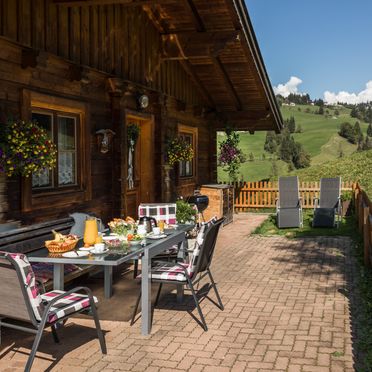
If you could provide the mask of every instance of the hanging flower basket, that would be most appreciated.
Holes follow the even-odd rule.
[[[194,153],[192,146],[190,144],[179,138],[174,138],[168,142],[167,150],[166,153],[167,157],[167,161],[169,165],[173,165],[181,161],[189,161],[193,159]]]
[[[4,173],[9,177],[16,175],[28,177],[41,171],[47,168],[50,169],[56,167],[57,151],[55,144],[49,139],[46,131],[34,122],[17,121],[4,124],[0,124],[1,128],[0,133],[0,173]]]

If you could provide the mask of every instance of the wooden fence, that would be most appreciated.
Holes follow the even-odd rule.
[[[233,183],[235,194],[235,211],[242,212],[252,209],[269,208],[275,208],[278,195],[278,187],[277,182],[238,182]],[[300,195],[302,198],[302,204],[303,208],[314,208],[314,198],[319,197],[319,182],[300,182]],[[353,182],[342,182],[342,191],[353,191]]]
[[[369,198],[365,191],[357,184],[354,190],[354,198],[355,202],[356,214],[358,222],[359,231],[363,237],[364,251],[364,264],[367,266],[372,266],[372,203]]]

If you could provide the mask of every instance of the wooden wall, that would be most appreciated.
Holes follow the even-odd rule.
[[[79,65],[88,66],[128,80],[145,85],[191,104],[200,104],[200,96],[179,62],[170,60],[166,61],[161,60],[163,50],[161,37],[145,12],[139,7],[129,7],[118,4],[112,5],[74,7],[70,8],[54,4],[51,0],[0,0],[0,36],[4,36],[23,45],[37,49],[46,51],[72,61]]]
[[[63,217],[74,211],[90,211],[100,216],[106,221],[117,213],[117,201],[113,196],[118,190],[114,183],[119,179],[116,170],[118,155],[111,152],[104,154],[98,152],[95,131],[104,128],[117,129],[121,122],[124,127],[125,110],[137,110],[135,93],[122,92],[122,98],[116,98],[114,113],[112,89],[107,81],[110,76],[119,77],[123,82],[131,81],[137,93],[147,87],[152,101],[146,113],[154,116],[156,133],[155,158],[159,168],[155,181],[157,201],[161,199],[163,184],[160,167],[164,162],[164,141],[166,137],[176,133],[178,124],[197,126],[199,132],[198,179],[191,181],[178,181],[173,177],[174,195],[190,195],[196,185],[214,181],[215,142],[210,141],[214,131],[210,131],[208,120],[199,113],[195,113],[195,108],[203,105],[198,91],[177,61],[160,61],[161,49],[161,38],[143,11],[138,8],[126,8],[119,5],[76,8],[57,7],[49,0],[0,0],[0,119],[22,119],[22,94],[24,89],[85,103],[89,113],[87,120],[90,151],[92,196],[90,200],[71,203],[68,202],[26,212],[22,210],[22,179],[15,177],[7,180],[7,198],[8,212],[4,220],[11,219],[20,220],[25,224]],[[22,68],[22,52],[27,46],[40,50],[34,67]],[[71,79],[71,62],[84,65],[83,74],[86,80],[75,81]],[[179,101],[185,102],[184,110],[178,107]],[[125,144],[125,136],[119,139]],[[119,142],[115,149],[122,147]]]

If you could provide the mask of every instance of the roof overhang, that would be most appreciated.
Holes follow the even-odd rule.
[[[283,126],[283,120],[269,80],[244,0],[83,0],[54,0],[55,3],[66,6],[83,6],[117,4],[128,7],[141,6],[151,19],[161,35],[163,48],[162,53],[163,60],[177,60],[181,64],[197,87],[209,110],[214,112],[220,121],[238,129],[253,132],[257,130],[272,130],[279,132]]]

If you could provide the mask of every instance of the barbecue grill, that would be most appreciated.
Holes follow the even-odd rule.
[[[201,215],[203,222],[204,220],[203,211],[207,208],[209,204],[209,200],[208,196],[204,195],[192,195],[187,198],[187,202],[190,204],[195,204],[197,208],[199,215]]]

